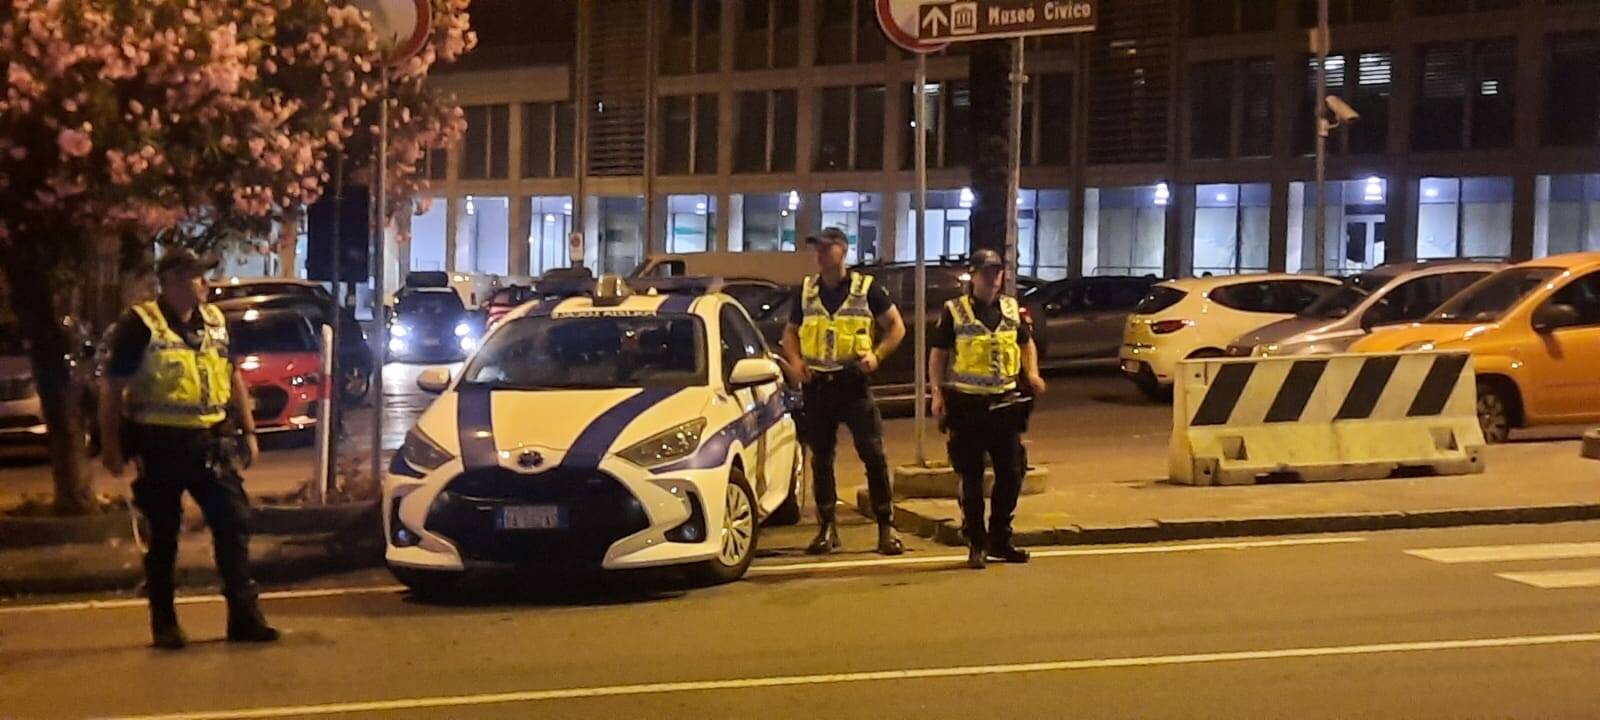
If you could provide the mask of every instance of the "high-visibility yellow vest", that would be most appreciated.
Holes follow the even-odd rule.
[[[982,395],[1004,393],[1015,389],[1021,366],[1021,349],[1018,339],[1021,318],[1017,299],[1009,296],[1000,296],[1001,321],[992,331],[980,321],[975,312],[971,295],[947,301],[946,306],[954,320],[955,348],[951,371],[947,379],[949,386],[960,392]]]
[[[223,313],[212,305],[201,305],[198,310],[205,324],[199,349],[191,348],[168,323],[157,303],[152,301],[133,306],[133,310],[150,331],[151,338],[138,371],[127,387],[124,398],[127,416],[139,423],[158,426],[203,429],[216,425],[225,419],[232,392],[232,370],[228,355],[228,333]]]
[[[841,371],[847,361],[853,360],[873,349],[874,319],[868,299],[868,293],[873,281],[872,276],[851,272],[848,277],[849,293],[836,312],[829,314],[821,299],[820,277],[814,276],[804,279],[801,298],[803,319],[799,331],[802,356],[811,369],[822,372]]]

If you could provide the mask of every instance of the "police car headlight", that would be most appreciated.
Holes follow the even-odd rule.
[[[465,337],[471,334],[471,326],[464,322],[461,322],[456,325],[454,329],[454,334],[458,337]]]
[[[692,454],[699,448],[701,439],[707,424],[706,418],[699,418],[656,434],[617,453],[618,457],[643,468],[650,468],[684,459]]]
[[[406,337],[410,334],[410,330],[406,325],[400,324],[395,324],[390,330],[392,336],[396,338],[402,338]]]
[[[424,471],[433,471],[454,457],[417,428],[413,428],[407,435],[400,451],[402,457],[407,464],[416,469]]]

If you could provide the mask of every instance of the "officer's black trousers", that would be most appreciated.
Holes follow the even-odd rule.
[[[970,544],[977,547],[1003,547],[1011,541],[1013,518],[1021,491],[1026,464],[1021,438],[1023,411],[1016,406],[991,410],[989,397],[946,391],[946,413],[949,436],[947,444],[951,466],[961,478],[960,505],[963,513],[964,533]],[[995,482],[991,494],[991,508],[987,531],[985,524],[984,476],[986,458],[994,466]]]
[[[846,370],[830,374],[815,373],[814,380],[803,387],[804,405],[802,424],[803,440],[811,450],[815,500],[820,512],[832,514],[838,500],[834,467],[839,425],[844,424],[851,433],[857,453],[865,467],[874,514],[878,521],[886,523],[892,519],[891,483],[882,438],[882,421],[880,412],[871,397],[869,384],[866,377],[855,371]]]
[[[172,612],[174,595],[174,573],[182,522],[182,494],[187,491],[199,506],[211,530],[216,565],[230,606],[242,606],[254,603],[258,592],[250,576],[248,556],[248,501],[240,475],[227,464],[217,450],[217,440],[209,431],[143,426],[129,427],[129,436],[139,460],[139,476],[133,485],[134,504],[147,520],[151,531],[144,563],[148,596],[152,613],[166,620]]]

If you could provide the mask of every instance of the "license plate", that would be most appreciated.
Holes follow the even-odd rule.
[[[501,530],[547,529],[558,529],[564,527],[564,519],[561,506],[553,505],[531,505],[529,506],[508,506],[500,508],[498,512],[497,525]]]
[[[440,345],[441,341],[437,339],[426,339],[423,343],[424,346],[431,347],[436,347]]]
[[[1123,360],[1121,363],[1121,367],[1124,373],[1137,374],[1141,371],[1141,362],[1134,360]]]

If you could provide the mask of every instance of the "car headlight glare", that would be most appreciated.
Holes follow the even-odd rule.
[[[398,337],[390,338],[388,345],[390,352],[395,353],[402,353],[406,352],[407,346],[404,340]]]
[[[454,334],[458,337],[465,337],[471,334],[471,328],[466,322],[461,322],[456,325],[454,329]]]
[[[453,456],[416,427],[408,432],[400,451],[405,462],[416,469],[426,471],[434,470],[451,460]]]
[[[406,337],[410,334],[410,330],[406,325],[396,324],[391,329],[391,335],[396,338],[402,338]]]
[[[461,337],[459,340],[459,344],[463,352],[474,352],[477,348],[477,340],[471,337]]]
[[[687,458],[699,448],[702,436],[707,425],[706,418],[698,418],[658,433],[617,453],[619,457],[643,468],[650,468]]]

